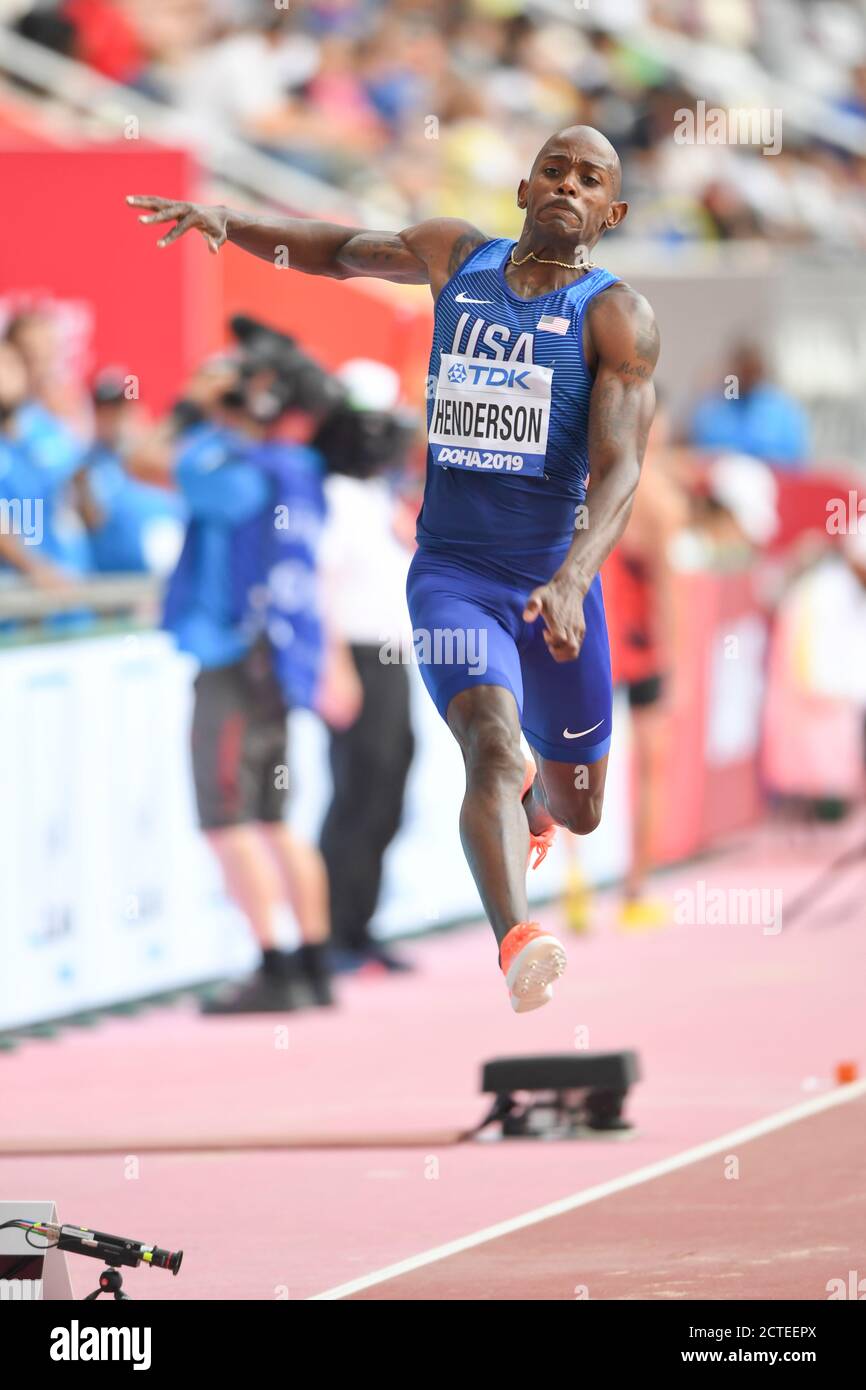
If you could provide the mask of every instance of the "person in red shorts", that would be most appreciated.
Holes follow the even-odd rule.
[[[656,786],[662,772],[664,700],[669,670],[672,621],[670,543],[674,533],[686,524],[688,512],[684,495],[665,469],[663,453],[668,437],[666,416],[659,406],[649,437],[642,479],[624,535],[603,568],[603,584],[610,631],[614,685],[626,686],[631,714],[633,761],[633,814],[630,864],[625,880],[620,922],[624,928],[637,930],[661,924],[667,915],[664,905],[646,895],[646,877],[651,866],[652,828]]]

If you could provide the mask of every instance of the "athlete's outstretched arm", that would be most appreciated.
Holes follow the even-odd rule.
[[[575,535],[564,563],[551,581],[531,593],[525,614],[528,621],[542,614],[546,623],[545,641],[557,661],[577,657],[584,635],[583,600],[590,583],[625,529],[635,494],[655,404],[655,392],[652,377],[659,353],[659,337],[653,313],[645,298],[620,283],[591,302],[587,315],[588,359],[596,368],[589,409],[589,459],[590,479],[586,496],[586,513],[577,517]]]
[[[150,210],[139,219],[145,223],[175,222],[157,244],[164,247],[189,231],[200,231],[213,253],[228,241],[255,256],[306,273],[340,279],[366,275],[402,283],[430,283],[436,293],[475,247],[488,239],[477,228],[460,219],[438,217],[399,232],[371,231],[303,218],[257,217],[222,206],[205,206],[153,196],[133,195],[126,200],[132,205]]]

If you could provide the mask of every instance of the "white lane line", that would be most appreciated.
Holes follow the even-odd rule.
[[[609,1181],[421,1253],[310,1297],[305,1301],[334,1301],[488,1242],[649,1181],[703,1160],[736,1145],[745,1143],[836,1106],[844,1104],[866,1095],[866,1080],[844,1085],[835,1090],[749,1124],[720,1137]]]

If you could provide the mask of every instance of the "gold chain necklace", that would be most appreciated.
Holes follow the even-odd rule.
[[[530,259],[534,260],[538,263],[547,264],[551,264],[572,270],[584,270],[588,271],[596,268],[594,263],[590,261],[584,261],[579,264],[571,263],[566,263],[556,260],[552,260],[538,257],[531,251],[523,258],[519,261],[515,259],[514,248],[512,248],[510,259],[511,263],[515,266],[520,266]]]

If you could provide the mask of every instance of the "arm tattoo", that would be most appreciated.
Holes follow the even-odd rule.
[[[640,363],[631,363],[624,360],[617,369],[618,374],[625,376],[635,377],[644,380],[649,380],[652,374],[652,370]]]
[[[366,248],[366,259],[380,266],[388,266],[401,259],[405,259],[406,249],[404,245],[393,238],[392,240],[380,240],[371,242]]]
[[[632,428],[630,416],[634,413],[628,409],[628,395],[615,380],[610,379],[599,383],[596,395],[594,391],[591,404],[593,433],[595,441],[620,450],[627,444]]]
[[[406,247],[395,237],[387,237],[365,236],[355,236],[340,250],[339,259],[346,268],[387,269],[406,257]]]
[[[591,397],[590,437],[591,445],[618,453],[634,448],[640,461],[643,457],[653,411],[647,408],[647,400],[643,386],[635,381],[626,382],[610,377],[598,383]]]
[[[342,275],[357,275],[383,278],[396,283],[424,283],[426,279],[426,267],[423,261],[406,243],[402,236],[385,232],[370,231],[349,235],[334,256],[334,264]]]
[[[646,381],[650,379],[658,356],[659,342],[659,333],[656,325],[653,321],[648,324],[639,324],[635,330],[634,347],[634,356],[638,361],[623,359],[617,369],[618,375],[636,378]]]
[[[659,345],[659,332],[656,324],[653,320],[650,324],[645,324],[638,327],[635,337],[635,351],[638,356],[655,364],[658,353]]]

